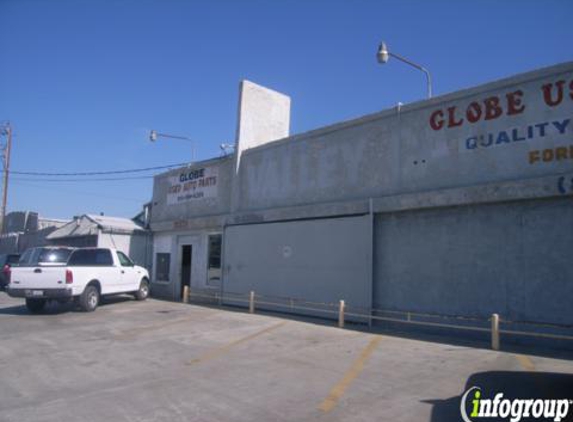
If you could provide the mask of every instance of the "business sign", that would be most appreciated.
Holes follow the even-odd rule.
[[[206,168],[184,169],[176,176],[169,177],[169,186],[167,196],[167,205],[174,205],[192,201],[197,201],[209,198],[213,198],[217,197],[218,181],[218,167],[204,167]]]
[[[445,107],[433,110],[428,119],[428,125],[434,133],[443,133],[453,129],[461,129],[459,143],[459,152],[474,153],[483,150],[497,151],[505,146],[520,144],[530,144],[528,154],[522,157],[529,165],[538,166],[547,163],[573,160],[573,148],[572,135],[573,76],[561,76],[545,82],[529,84],[526,88],[519,87],[497,94],[471,99]],[[544,140],[551,140],[552,144],[543,143]]]

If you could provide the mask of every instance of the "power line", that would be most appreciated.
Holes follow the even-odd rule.
[[[117,170],[109,171],[76,172],[74,173],[60,173],[38,172],[16,171],[10,171],[10,173],[14,174],[34,176],[87,176],[98,175],[117,174],[121,174],[143,172],[171,168],[186,166],[190,163],[181,163],[154,167],[134,169]]]
[[[28,178],[13,177],[12,180],[26,182],[54,182],[58,183],[73,182],[81,182],[86,183],[86,182],[109,181],[115,181],[136,180],[151,179],[155,176],[137,176],[133,177],[128,177],[106,178],[99,178],[77,179],[48,179]]]

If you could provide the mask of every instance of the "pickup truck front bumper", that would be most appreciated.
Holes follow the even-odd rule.
[[[72,289],[67,288],[49,289],[36,289],[14,288],[9,285],[6,289],[6,293],[10,296],[16,298],[26,298],[49,299],[68,299],[72,297],[73,293]]]

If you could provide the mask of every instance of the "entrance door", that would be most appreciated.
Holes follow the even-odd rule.
[[[181,276],[180,299],[183,295],[184,286],[188,286],[190,288],[191,284],[192,264],[192,245],[181,245]]]

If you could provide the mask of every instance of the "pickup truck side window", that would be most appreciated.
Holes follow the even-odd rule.
[[[135,265],[134,264],[130,259],[129,257],[128,257],[123,253],[119,251],[117,251],[118,258],[120,262],[121,266],[126,267],[132,267]]]
[[[78,249],[72,253],[68,262],[68,266],[113,266],[113,261],[111,253],[108,249]]]

